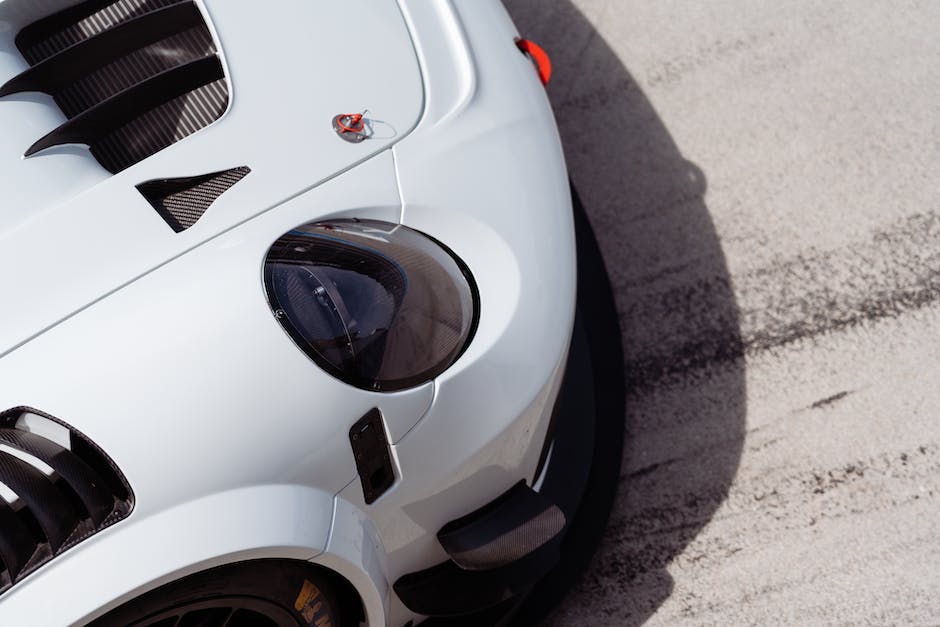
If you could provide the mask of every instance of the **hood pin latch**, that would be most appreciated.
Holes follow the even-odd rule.
[[[334,117],[332,121],[333,128],[339,137],[350,143],[359,143],[371,136],[371,128],[364,117],[368,110],[364,110],[362,113],[348,114],[340,114]]]

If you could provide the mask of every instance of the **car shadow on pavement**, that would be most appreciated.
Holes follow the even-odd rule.
[[[738,311],[720,241],[705,202],[705,173],[685,158],[637,82],[585,16],[568,1],[508,0],[504,2],[523,36],[540,43],[551,55],[555,71],[549,90],[564,145],[570,173],[591,227],[581,224],[580,244],[596,238],[615,300],[621,345],[605,357],[603,372],[624,373],[623,385],[611,385],[626,396],[608,405],[624,417],[622,458],[602,460],[593,470],[589,509],[569,545],[561,567],[535,591],[515,623],[521,625],[617,624],[638,625],[649,619],[676,590],[668,568],[685,560],[720,559],[725,546],[718,540],[706,541],[698,537],[727,496],[740,459],[745,427],[746,389]],[[606,289],[605,277],[581,267],[579,289]]]

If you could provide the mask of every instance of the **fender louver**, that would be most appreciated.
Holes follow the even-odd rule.
[[[89,0],[27,26],[16,36],[16,44],[31,67],[0,87],[0,97],[23,92],[40,92],[50,94],[69,120],[34,143],[24,154],[28,157],[50,147],[67,144],[86,144],[102,166],[115,174],[218,120],[229,105],[228,85],[213,39],[198,7],[192,0]]]
[[[18,408],[0,413],[0,483],[4,487],[0,504],[0,594],[43,564],[85,539],[126,517],[133,507],[133,495],[123,476],[104,453],[82,435],[52,417],[28,408]]]
[[[139,184],[137,188],[173,230],[178,233],[189,228],[198,221],[209,207],[221,196],[250,172],[250,168],[244,166],[223,171],[196,177],[154,180]]]

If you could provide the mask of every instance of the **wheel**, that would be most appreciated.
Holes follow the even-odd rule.
[[[128,602],[91,623],[90,627],[342,627],[338,598],[330,581],[317,570],[305,563],[283,560],[263,560],[223,566],[189,576],[165,585]]]

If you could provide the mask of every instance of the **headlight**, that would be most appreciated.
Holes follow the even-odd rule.
[[[327,372],[359,388],[382,391],[399,390],[429,381],[446,369],[458,358],[472,337],[478,315],[478,300],[475,286],[467,268],[442,244],[416,231],[400,225],[370,220],[338,220],[308,224],[293,230],[278,239],[266,255],[264,277],[268,300],[275,316],[296,344]]]

